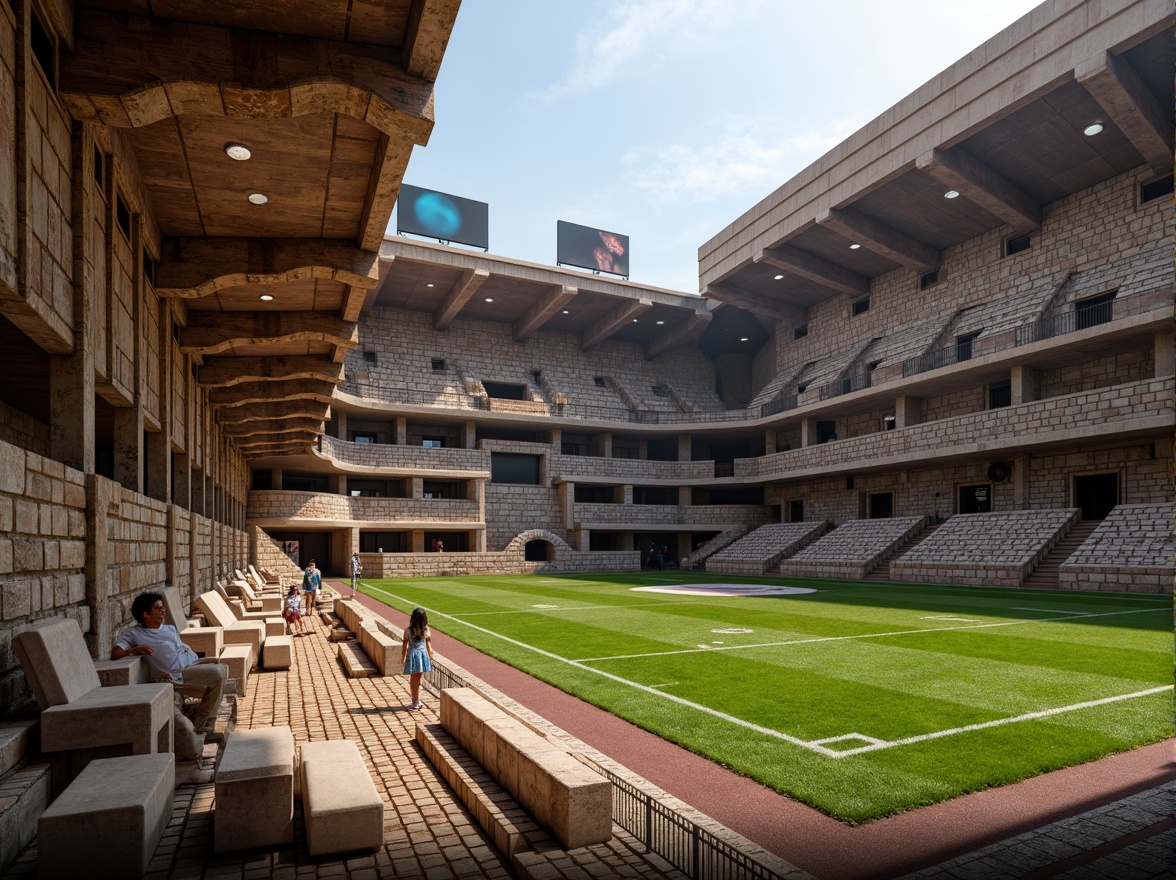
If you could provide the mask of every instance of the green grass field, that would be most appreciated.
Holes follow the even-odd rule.
[[[440,578],[364,581],[363,591],[403,613],[426,607],[433,628],[844,821],[859,823],[1158,741],[1172,735],[1172,608],[1171,597],[790,579],[668,572],[654,574]],[[783,584],[815,588],[815,592],[789,596],[713,597],[634,591],[633,587],[706,582]]]

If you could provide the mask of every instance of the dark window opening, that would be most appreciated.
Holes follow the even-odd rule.
[[[537,485],[541,484],[540,473],[540,456],[508,453],[491,453],[491,482],[496,483],[531,485]]]
[[[100,188],[104,188],[105,172],[105,158],[102,152],[95,146],[93,158],[93,173],[95,181]]]
[[[283,475],[283,489],[287,491],[316,492],[322,493],[328,491],[328,477],[324,475],[304,475],[287,473]]]
[[[55,91],[57,87],[56,72],[56,42],[42,22],[38,13],[34,10],[31,16],[30,46],[33,55],[50,85]]]
[[[939,283],[939,270],[937,269],[921,275],[919,284],[920,290],[924,290]]]
[[[494,382],[490,381],[484,381],[483,385],[489,397],[497,399],[513,400],[522,401],[527,399],[526,386],[522,384]]]
[[[984,513],[991,512],[991,484],[986,484],[969,486],[961,486],[959,492],[959,510],[960,514]]]
[[[798,499],[796,500],[789,500],[787,508],[787,521],[793,523],[804,522],[804,504],[803,500]]]
[[[131,233],[131,214],[120,196],[116,196],[116,219],[118,227],[129,241]]]
[[[399,498],[405,497],[404,480],[376,480],[349,478],[347,485],[348,494],[352,497],[376,497]]]
[[[464,488],[463,483],[456,481],[437,481],[425,480],[422,486],[423,498],[435,500],[441,499],[450,500],[460,500],[464,498]]]
[[[1011,405],[1011,380],[999,383],[991,384],[988,390],[988,409],[994,409],[1006,407]]]
[[[542,382],[542,372],[538,370],[535,370],[531,372],[532,379],[537,386],[541,386]]]
[[[410,533],[404,532],[360,532],[360,553],[404,553],[410,551]]]
[[[540,539],[528,541],[524,548],[524,560],[531,562],[539,562],[548,561],[554,558],[554,546],[548,541]]]
[[[439,358],[433,358],[431,361],[431,369],[435,372],[446,372],[446,360]]]
[[[659,461],[678,461],[678,441],[676,437],[652,437],[647,440],[647,459]]]
[[[866,296],[866,298],[855,301],[852,306],[852,316],[858,316],[870,310],[870,298]]]
[[[252,491],[261,491],[273,489],[272,471],[268,469],[251,470],[251,482],[250,487]]]
[[[144,277],[153,287],[156,282],[156,263],[145,248],[142,252],[142,264]]]
[[[423,436],[422,439],[421,446],[427,448],[443,448],[445,444],[445,438],[442,436]]]
[[[808,335],[808,329],[807,324],[796,327],[794,330],[794,340],[800,340]]]
[[[887,492],[885,493],[874,493],[869,496],[869,519],[884,519],[894,517],[893,500],[893,493]]]
[[[590,503],[595,504],[618,503],[616,488],[604,486],[575,485],[574,499],[575,503]]]
[[[656,396],[662,398],[666,398],[670,396],[668,387],[664,384],[660,384],[658,385],[651,386],[651,392]]]
[[[633,491],[633,505],[678,505],[678,492],[676,487],[646,487],[634,486]]]
[[[817,444],[823,444],[837,439],[836,426],[836,421],[829,420],[829,421],[816,421],[817,439]]]
[[[1031,234],[1025,234],[1007,239],[1004,244],[1004,256],[1011,256],[1021,252],[1028,251],[1031,247]]]
[[[1140,205],[1153,200],[1167,196],[1172,195],[1174,191],[1174,178],[1172,174],[1167,176],[1147,183],[1142,184],[1140,188]]]
[[[589,550],[592,552],[609,552],[615,550],[616,536],[614,533],[594,532],[589,533]]]
[[[1075,329],[1079,330],[1099,325],[1111,321],[1113,317],[1113,302],[1118,290],[1080,300],[1075,303]]]
[[[741,487],[694,488],[691,492],[691,506],[724,505],[762,505],[764,501],[764,494],[763,487],[755,486]]]
[[[352,431],[350,439],[352,443],[367,444],[374,444],[378,443],[378,436],[376,432],[362,431]]]
[[[563,440],[561,443],[561,454],[572,456],[585,456],[589,455],[589,449],[587,444],[571,441]]]
[[[608,387],[604,378],[598,376],[593,379],[595,387],[602,388]]]
[[[1074,506],[1081,508],[1083,520],[1104,520],[1118,502],[1119,484],[1118,474],[1114,472],[1078,476],[1074,477],[1075,501]]]
[[[888,415],[883,418],[883,430],[888,431],[896,429],[896,416],[892,415]]]
[[[973,357],[973,343],[979,336],[981,332],[976,332],[968,334],[956,336],[956,361],[961,362],[969,360]]]
[[[549,443],[545,432],[533,430],[515,429],[492,426],[486,426],[478,425],[476,431],[476,440],[497,440],[521,443]]]
[[[363,351],[363,359],[365,364],[373,366],[377,365],[377,353],[373,351]]]

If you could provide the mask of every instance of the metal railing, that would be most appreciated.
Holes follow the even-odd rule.
[[[1071,311],[1041,319],[1016,329],[1016,345],[1024,345],[1110,322],[1114,316],[1114,300],[1085,306],[1080,303]]]
[[[798,406],[798,399],[799,395],[793,394],[771,400],[761,406],[759,410],[759,417],[765,417],[793,409]]]
[[[966,343],[953,342],[949,345],[903,360],[903,377],[907,377],[942,367],[969,360],[972,356],[972,346],[970,342]]]
[[[855,376],[842,378],[820,388],[820,397],[822,401],[870,387],[871,383],[871,373],[866,373]]]
[[[695,822],[610,770],[585,757],[586,761],[612,784],[612,821],[639,841],[648,849],[694,880],[786,880],[785,876],[760,863]],[[432,696],[439,697],[441,688],[468,686],[461,676],[435,659],[431,671],[424,675],[423,684]]]

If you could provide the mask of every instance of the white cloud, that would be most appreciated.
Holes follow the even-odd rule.
[[[762,0],[747,0],[734,4],[726,0],[631,0],[613,5],[601,18],[601,26],[577,35],[574,64],[565,77],[542,92],[539,97],[549,100],[568,95],[593,92],[604,88],[630,73],[636,64],[647,70],[667,57],[707,46],[720,30],[729,29],[746,20],[762,5]]]
[[[841,120],[820,130],[789,134],[758,129],[743,119],[725,122],[705,140],[632,150],[623,157],[627,168],[623,178],[626,185],[660,202],[701,201],[737,196],[763,196],[844,139],[861,125],[861,120]]]

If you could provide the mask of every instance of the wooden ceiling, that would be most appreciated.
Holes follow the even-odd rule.
[[[803,310],[827,299],[867,295],[870,279],[903,267],[921,273],[937,268],[943,251],[996,228],[1015,235],[1039,228],[1042,207],[1120,174],[1148,165],[1157,176],[1172,171],[1173,71],[1176,67],[1170,8],[1161,15],[1137,2],[1130,14],[1085,22],[1086,31],[1062,20],[1049,21],[1045,7],[1013,26],[866,127],[754,208],[700,250],[701,280],[707,296],[772,317],[804,323]],[[1094,121],[1105,125],[1100,134],[1086,137],[1083,129]],[[974,79],[991,90],[980,94]],[[944,198],[947,190],[958,191],[958,198]],[[1089,48],[1111,44],[1110,52]],[[1044,84],[1031,89],[1035,76]]]
[[[433,124],[433,87],[461,0],[251,0],[247,3],[210,3],[191,0],[78,0],[72,43],[61,58],[60,96],[74,118],[118,128],[132,150],[159,235],[155,292],[175,308],[180,348],[199,363],[198,378],[232,441],[247,456],[263,451],[305,451],[318,432],[345,354],[358,342],[357,322],[366,296],[379,283],[378,253],[412,148],[427,143]],[[247,146],[250,158],[240,162],[226,153],[230,143]]]

